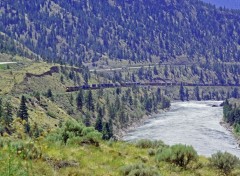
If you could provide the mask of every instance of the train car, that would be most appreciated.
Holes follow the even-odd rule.
[[[98,88],[98,84],[92,84],[91,88],[93,89],[97,89]]]
[[[70,92],[77,91],[81,88],[77,86],[73,87],[66,87],[66,92]]]
[[[90,85],[84,85],[83,84],[82,89],[87,90],[91,88]]]

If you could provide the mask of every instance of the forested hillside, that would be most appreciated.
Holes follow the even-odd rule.
[[[35,0],[29,1],[21,0],[9,1],[5,0],[1,1],[0,16],[0,31],[17,40],[33,51],[47,60],[62,61],[78,65],[85,61],[95,61],[104,56],[114,59],[129,59],[133,61],[149,60],[176,61],[179,56],[185,56],[188,61],[197,61],[203,56],[209,60],[234,61],[239,61],[240,55],[240,12],[227,10],[217,9],[214,7],[197,0],[182,0],[178,1],[174,0],[129,1],[111,0],[105,1],[95,0],[79,1],[71,0],[67,1],[63,0]]]

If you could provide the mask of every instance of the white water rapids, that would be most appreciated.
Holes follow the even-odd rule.
[[[240,150],[237,143],[232,134],[232,133],[219,124],[223,116],[223,107],[219,107],[219,106],[221,102],[217,101],[207,101],[205,102],[173,102],[170,110],[157,115],[145,122],[145,124],[139,127],[134,130],[128,132],[123,138],[123,140],[130,141],[134,141],[140,139],[162,140],[167,144],[171,145],[179,143],[191,145],[197,150],[198,154],[208,156],[219,151],[226,151],[240,157]],[[218,107],[211,107],[216,104]]]

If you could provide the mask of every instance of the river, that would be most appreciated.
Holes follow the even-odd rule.
[[[173,102],[169,111],[156,115],[152,118],[146,121],[145,124],[139,127],[134,130],[128,132],[123,138],[123,140],[128,141],[134,141],[140,139],[162,140],[167,144],[171,145],[179,143],[191,145],[195,148],[200,155],[209,156],[214,153],[218,151],[226,151],[240,157],[240,150],[237,143],[232,134],[232,133],[219,124],[223,116],[223,108],[219,106],[222,103],[218,101],[207,101],[197,102],[191,101],[193,102]],[[211,107],[216,104],[218,107]]]

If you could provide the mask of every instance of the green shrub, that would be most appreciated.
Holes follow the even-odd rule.
[[[99,146],[99,141],[101,140],[102,136],[102,134],[97,131],[93,128],[91,127],[87,127],[82,124],[75,121],[67,121],[63,127],[55,132],[55,133],[50,134],[47,138],[49,141],[55,142],[60,141],[65,144],[71,145],[90,144],[97,146]]]
[[[210,162],[212,166],[216,167],[216,168],[221,170],[223,172],[228,175],[229,174],[233,171],[232,170],[236,168],[239,164],[240,163],[238,158],[235,156],[227,152],[217,152],[217,153],[212,155],[210,159]]]
[[[235,133],[240,134],[240,124],[238,123],[237,122],[234,126],[234,129]]]
[[[156,148],[163,147],[167,146],[162,142],[164,141],[158,140],[154,141],[146,139],[143,139],[136,142],[136,147],[141,148]]]
[[[125,166],[121,168],[121,172],[123,176],[160,176],[160,175],[157,170],[156,168],[147,166],[141,163],[139,164],[137,164]]]
[[[49,111],[48,110],[46,114],[50,117],[56,119],[57,117],[53,112]]]
[[[178,145],[174,145],[168,148],[161,148],[157,153],[156,158],[158,162],[161,161],[163,161],[175,164],[178,166],[186,168],[188,164],[192,161],[196,161],[198,158],[197,152],[196,152],[192,146],[188,146],[180,144],[176,144]]]

